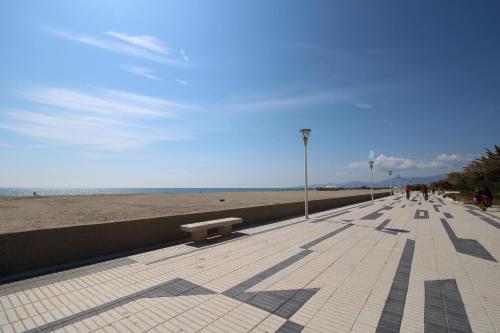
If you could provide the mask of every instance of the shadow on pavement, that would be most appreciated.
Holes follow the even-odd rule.
[[[248,236],[249,234],[241,232],[234,232],[229,235],[225,236],[215,236],[199,242],[192,242],[185,244],[188,246],[198,248],[202,248],[206,246],[209,246],[220,243],[230,240],[236,239],[241,237]]]

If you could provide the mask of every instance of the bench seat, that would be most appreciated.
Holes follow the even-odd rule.
[[[216,228],[218,234],[223,235],[229,235],[232,231],[232,225],[235,224],[241,223],[243,222],[242,218],[230,217],[231,218],[226,218],[195,223],[182,225],[181,228],[182,231],[190,232],[192,237],[193,241],[200,241],[206,239],[208,234],[208,230]]]

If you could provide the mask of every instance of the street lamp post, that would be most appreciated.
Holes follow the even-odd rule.
[[[304,161],[305,169],[304,167],[305,173],[305,199],[304,197],[305,203],[305,218],[308,219],[308,181],[307,160],[307,145],[308,141],[311,131],[311,129],[301,129],[300,131],[304,144]]]
[[[392,195],[392,172],[394,171],[390,170],[389,169],[388,173],[390,177],[390,195]]]
[[[400,182],[400,175],[397,175],[397,180],[398,178],[397,182],[397,186],[400,192],[401,189]]]
[[[371,198],[372,204],[374,203],[373,186],[373,169],[374,161],[369,161],[369,163],[371,174]]]

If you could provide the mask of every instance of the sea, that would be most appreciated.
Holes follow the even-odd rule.
[[[91,195],[114,194],[164,194],[187,193],[206,193],[229,192],[265,192],[288,191],[293,191],[302,190],[299,188],[4,188],[0,187],[0,196],[33,196],[35,192],[37,195],[44,196],[75,195]]]

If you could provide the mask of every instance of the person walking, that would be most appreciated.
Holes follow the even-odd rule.
[[[425,184],[422,188],[422,191],[425,201],[429,200],[428,199],[428,189],[426,185]]]
[[[483,195],[487,196],[487,207],[491,207],[492,206],[493,196],[491,190],[486,186],[484,186],[482,191]]]

